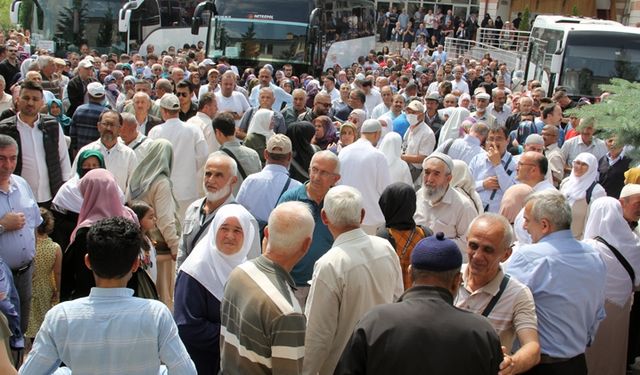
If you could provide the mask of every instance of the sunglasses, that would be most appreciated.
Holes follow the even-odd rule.
[[[177,92],[175,95],[179,97],[189,97],[190,95],[189,93],[183,92]]]

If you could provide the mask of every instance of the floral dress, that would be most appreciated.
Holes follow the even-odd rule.
[[[25,337],[35,337],[43,321],[44,317],[47,312],[53,305],[51,301],[55,286],[53,271],[56,255],[57,244],[48,237],[46,238],[37,240],[34,262],[35,269],[33,274],[31,308],[28,327]]]

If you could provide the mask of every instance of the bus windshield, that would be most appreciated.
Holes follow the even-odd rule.
[[[631,34],[600,31],[573,31],[567,36],[560,85],[567,87],[571,95],[592,97],[601,95],[601,91],[598,86],[605,83],[609,83],[611,77],[617,77],[632,81],[640,81],[640,39],[638,34]]]

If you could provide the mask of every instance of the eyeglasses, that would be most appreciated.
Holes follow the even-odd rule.
[[[336,174],[334,173],[321,170],[315,167],[311,167],[309,170],[311,175],[312,174],[317,175],[321,178],[325,178],[335,176]]]
[[[318,104],[320,104],[326,107],[332,107],[332,103],[326,103],[318,102]]]
[[[185,92],[176,92],[176,94],[175,95],[179,97],[189,97],[190,95],[189,93]]]

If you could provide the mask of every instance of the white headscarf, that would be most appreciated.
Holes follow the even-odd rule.
[[[225,285],[233,269],[247,260],[247,255],[251,247],[255,233],[255,229],[251,223],[251,215],[243,206],[236,204],[226,204],[218,210],[205,236],[199,242],[179,269],[188,274],[201,284],[216,298],[221,301],[223,297]],[[244,237],[241,249],[233,255],[225,255],[216,248],[216,235],[218,230],[229,217],[237,218],[242,228]]]
[[[58,191],[53,199],[52,203],[57,207],[74,213],[79,213],[84,199],[81,193],[78,185],[80,181],[79,175],[74,174],[74,176],[63,184]],[[121,189],[118,187],[119,196],[122,204],[125,204],[125,196]]]
[[[580,177],[575,176],[573,170],[565,183],[562,184],[561,193],[566,197],[569,204],[572,205],[577,201],[586,197],[586,191],[598,178],[598,161],[596,157],[590,153],[586,152],[582,152],[573,160],[582,162],[588,165],[588,169],[586,173]]]
[[[451,139],[455,139],[459,138],[459,129],[463,121],[470,116],[470,112],[466,109],[462,107],[458,107],[452,110],[449,117],[441,129],[440,132],[438,144],[444,144],[447,140]]]
[[[392,180],[392,182],[404,182],[410,185],[414,185],[411,178],[411,174],[407,163],[400,159],[401,154],[402,138],[398,133],[390,132],[380,141],[379,149],[385,156]]]
[[[454,167],[452,173],[452,179],[450,184],[464,195],[468,197],[477,210],[478,214],[482,214],[484,211],[481,199],[478,193],[475,189],[475,182],[466,163],[461,160],[453,160]]]
[[[271,121],[274,114],[273,110],[265,109],[259,109],[253,116],[249,125],[247,133],[248,134],[254,133],[263,135],[267,140],[275,134],[271,126]]]

